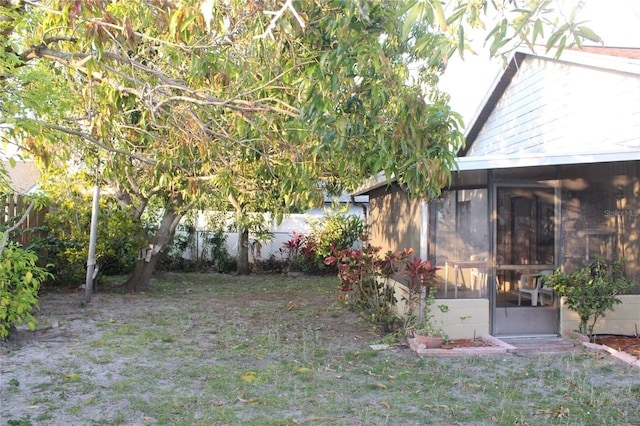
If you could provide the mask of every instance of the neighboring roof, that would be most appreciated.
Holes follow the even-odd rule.
[[[10,161],[3,161],[3,164],[8,173],[11,187],[17,194],[26,194],[35,188],[40,176],[40,172],[35,162],[31,161],[16,161],[15,166],[11,167]]]
[[[339,196],[332,197],[325,194],[324,199],[325,204],[337,203],[344,204],[348,204],[353,202],[358,203],[369,203],[369,197],[364,195],[358,194],[353,193],[353,200],[352,195],[347,193],[344,193]]]
[[[554,59],[553,51],[546,55],[534,54],[529,52],[519,51],[513,55],[507,66],[494,82],[487,93],[478,110],[465,130],[466,146],[458,152],[458,157],[464,157],[473,143],[489,117],[511,82],[514,76],[527,56],[552,60],[557,62],[574,64],[633,74],[640,76],[640,48],[583,47],[581,50],[569,49],[564,51],[560,59]]]
[[[368,193],[374,190],[387,185],[391,182],[393,182],[396,180],[395,175],[388,181],[384,172],[380,172],[375,176],[371,177],[365,180],[361,186],[353,193],[356,196],[360,196]]]

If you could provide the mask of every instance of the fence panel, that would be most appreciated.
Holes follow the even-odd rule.
[[[14,231],[10,238],[24,246],[30,245],[34,237],[43,237],[42,231],[32,232],[24,232],[27,230],[43,226],[46,212],[44,210],[32,209],[25,221],[21,224],[20,228]],[[14,194],[9,194],[3,197],[3,203],[2,218],[3,228],[13,226],[16,222],[20,220],[21,216],[27,209],[29,204],[24,195]]]

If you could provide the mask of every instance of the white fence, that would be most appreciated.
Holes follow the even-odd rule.
[[[304,214],[291,214],[286,216],[278,226],[268,213],[264,214],[265,220],[270,223],[269,230],[273,237],[270,241],[261,242],[258,250],[250,250],[250,261],[269,259],[272,255],[279,259],[282,258],[281,247],[292,238],[294,233],[308,235],[312,230],[311,223],[315,220],[320,220],[326,214],[337,214],[354,215],[363,218],[363,207],[349,205],[348,210],[344,209],[339,211],[328,208],[311,210]],[[199,213],[196,227],[197,239],[194,247],[188,248],[182,256],[187,259],[193,259],[193,249],[202,254],[204,246],[204,233],[211,230],[207,228],[207,212]],[[238,237],[236,232],[225,232],[227,249],[228,253],[232,256],[236,256],[238,245]],[[227,222],[229,229],[232,225],[232,215]],[[255,242],[255,236],[250,234],[250,242]],[[177,235],[185,232],[179,228]]]

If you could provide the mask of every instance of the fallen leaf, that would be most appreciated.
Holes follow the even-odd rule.
[[[240,378],[244,381],[250,383],[254,382],[256,379],[256,373],[252,371],[250,371],[241,375]]]
[[[238,396],[236,400],[244,404],[253,404],[259,402],[259,399],[257,398],[248,399],[244,399]]]
[[[382,383],[376,383],[372,385],[372,387],[382,389],[387,389],[387,385],[386,385]]]
[[[296,374],[305,374],[311,372],[311,369],[305,367],[301,367],[296,370]]]
[[[389,410],[391,409],[390,404],[385,401],[381,401],[379,404],[385,408]]]

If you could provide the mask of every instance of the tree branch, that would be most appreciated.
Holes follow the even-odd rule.
[[[135,154],[135,153],[120,149],[111,147],[107,145],[90,135],[84,132],[53,124],[41,121],[40,120],[26,119],[47,128],[65,133],[71,135],[80,137],[106,151],[123,155],[140,161],[146,164],[152,165],[157,163],[157,161],[153,159]]]
[[[298,22],[301,28],[305,28],[305,23],[296,10],[293,5],[291,0],[286,0],[282,8],[277,11],[266,11],[263,13],[273,16],[265,32],[259,35],[255,36],[256,39],[260,39],[265,38],[268,36],[274,40],[273,31],[277,23],[288,9],[294,16]]]
[[[35,205],[35,201],[31,201],[27,209],[22,215],[19,221],[15,223],[15,224],[4,231],[0,243],[0,256],[6,246],[8,240],[9,234],[19,228],[25,221],[34,207]]]

